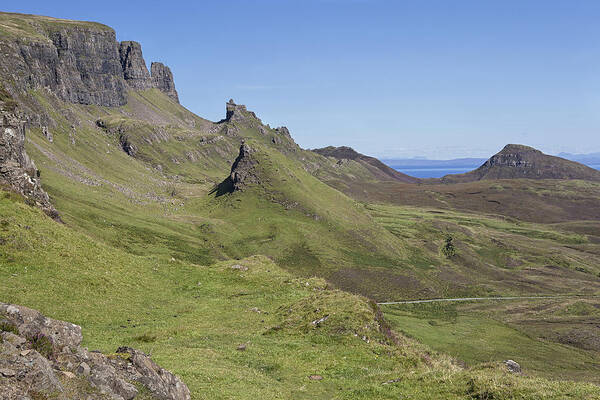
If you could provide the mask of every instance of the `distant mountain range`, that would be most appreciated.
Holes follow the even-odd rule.
[[[595,153],[583,154],[559,153],[558,156],[569,160],[579,162],[588,165],[600,165],[600,151]]]
[[[412,158],[408,159],[404,158],[382,158],[381,161],[392,168],[400,169],[421,168],[465,168],[478,167],[488,160],[485,158],[461,158],[446,160],[433,160],[425,158]],[[561,152],[557,156],[571,161],[575,161],[589,166],[600,165],[600,152],[587,154],[575,154]]]
[[[400,169],[405,168],[468,168],[481,165],[488,159],[484,158],[463,158],[447,160],[435,160],[416,158],[410,159],[381,159],[382,162],[391,167]]]

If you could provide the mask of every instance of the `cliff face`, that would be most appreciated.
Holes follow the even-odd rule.
[[[147,89],[152,87],[150,76],[144,59],[142,53],[141,45],[139,43],[132,41],[125,41],[120,43],[119,49],[119,53],[125,81],[132,89]]]
[[[14,40],[3,37],[0,43],[0,47],[4,57],[0,58],[0,70],[3,76],[10,76],[20,90],[48,88],[64,101],[85,104],[94,104],[104,106],[118,106],[126,104],[126,90],[121,65],[119,61],[117,44],[113,30],[96,30],[77,27],[50,32],[44,31],[44,36],[36,41]]]
[[[153,62],[151,65],[152,85],[153,87],[158,89],[174,100],[179,103],[178,93],[175,89],[173,75],[169,67],[161,63],[157,62]]]
[[[48,88],[62,100],[73,103],[106,106],[121,106],[127,103],[127,87],[138,90],[157,88],[178,102],[178,97],[170,70],[162,64],[157,64],[156,75],[151,77],[143,58],[140,43],[128,41],[121,43],[117,42],[114,30],[103,25],[91,23],[78,23],[50,18],[0,13],[0,50],[3,56],[0,60],[0,78],[13,83],[17,90],[37,89]],[[14,32],[14,18],[19,20],[21,32]]]
[[[53,218],[59,219],[58,214],[50,202],[48,194],[42,189],[35,164],[29,158],[25,151],[25,123],[20,119],[4,91],[0,89],[0,126],[0,186],[5,186],[22,195],[31,203],[36,205]]]

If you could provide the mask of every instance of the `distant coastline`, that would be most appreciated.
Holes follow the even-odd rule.
[[[418,178],[440,178],[449,174],[462,174],[478,168],[487,160],[483,158],[461,158],[463,159],[443,160],[413,159],[382,159],[381,161],[390,167],[405,174]],[[600,170],[600,158],[582,155],[570,155],[561,154],[560,156],[564,158],[579,162],[595,169]]]

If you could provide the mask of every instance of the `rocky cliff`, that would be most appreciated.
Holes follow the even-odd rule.
[[[130,87],[134,89],[147,89],[152,87],[151,77],[142,54],[141,46],[138,42],[130,41],[122,41],[119,46],[119,54],[125,80]]]
[[[58,214],[50,202],[48,194],[41,187],[38,170],[25,151],[25,123],[18,115],[16,105],[6,91],[0,88],[0,185],[10,189],[22,195],[32,204],[36,205],[53,218],[59,219]]]
[[[175,88],[174,82],[173,75],[169,67],[161,63],[157,62],[153,62],[151,65],[152,86],[160,90],[177,102],[179,103],[178,93]]]
[[[245,121],[252,120],[261,123],[260,119],[256,115],[253,111],[248,111],[245,105],[237,104],[231,98],[226,104],[226,119],[222,122],[239,121]]]
[[[0,50],[4,56],[0,60],[0,76],[7,82],[11,82],[15,89],[21,92],[31,89],[49,89],[61,99],[72,103],[105,106],[121,106],[127,103],[127,87],[140,90],[154,87],[164,92],[178,102],[178,97],[170,70],[162,64],[157,64],[155,76],[150,76],[143,58],[139,43],[129,41],[118,44],[114,30],[101,24],[69,21],[51,18],[16,14],[0,13]]]
[[[477,169],[468,173],[455,175],[447,175],[440,180],[445,183],[469,182],[481,180],[500,179],[576,179],[600,181],[600,172],[585,165],[558,157],[547,155],[532,147],[515,144],[508,144],[498,153],[493,156]]]
[[[190,391],[179,378],[155,364],[146,354],[128,347],[120,347],[110,357],[81,347],[82,338],[81,327],[73,324],[48,318],[36,311],[22,306],[0,303],[0,399],[73,399],[98,400],[102,399],[125,400],[135,399],[143,391],[149,393],[151,398],[159,400],[190,400]],[[143,398],[150,398],[145,393]]]
[[[260,183],[260,180],[255,170],[255,167],[259,162],[252,156],[255,151],[247,143],[243,143],[240,147],[239,154],[232,166],[230,176],[229,178],[231,182],[234,191],[244,190],[248,185]]]

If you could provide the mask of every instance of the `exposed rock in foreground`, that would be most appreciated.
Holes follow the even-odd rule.
[[[16,112],[16,105],[5,91],[0,87],[0,186],[5,186],[22,195],[30,202],[39,207],[51,217],[59,220],[58,213],[50,202],[48,194],[42,189],[37,168],[25,151],[25,123],[21,120]]]
[[[415,183],[420,180],[397,171],[390,167],[389,167],[376,158],[364,155],[347,146],[336,147],[332,146],[327,146],[329,147],[311,150],[321,155],[328,157],[333,157],[339,160],[353,160],[361,163],[371,170],[374,174],[376,176],[384,180],[394,180],[409,183]]]
[[[469,182],[482,180],[499,179],[573,179],[600,181],[600,172],[585,165],[558,157],[547,155],[538,150],[528,146],[513,144],[508,144],[498,153],[493,156],[477,169],[464,174],[450,175],[443,176],[440,181],[447,183]]]
[[[153,398],[161,400],[187,400],[191,399],[189,389],[179,378],[155,364],[148,356],[137,350],[127,347],[120,347],[115,354],[107,356],[98,352],[91,352],[80,346],[82,340],[81,327],[70,323],[47,318],[37,311],[25,307],[0,303],[0,400],[31,399],[74,399],[97,400],[102,399],[129,400],[137,398]]]

